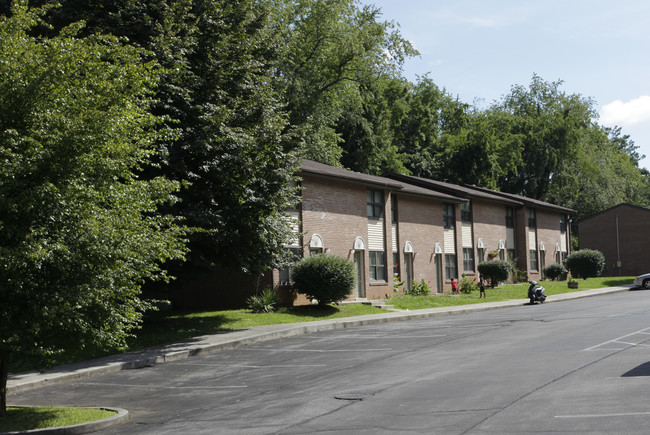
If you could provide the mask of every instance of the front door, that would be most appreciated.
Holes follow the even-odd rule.
[[[411,291],[413,282],[413,253],[404,253],[405,271],[405,276],[406,274],[405,281],[406,289]]]
[[[442,254],[435,254],[435,259],[436,281],[436,293],[441,294],[443,291],[443,281],[442,258]]]
[[[365,298],[365,268],[364,263],[365,251],[356,250],[354,254],[354,260],[356,275],[356,298]]]

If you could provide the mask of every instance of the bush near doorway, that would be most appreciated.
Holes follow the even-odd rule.
[[[341,257],[334,256],[323,254],[306,258],[297,263],[293,270],[294,289],[299,293],[303,294],[313,300],[317,300],[319,305],[325,305],[331,303],[336,303],[344,300],[350,295],[355,283],[355,271],[354,264]]]

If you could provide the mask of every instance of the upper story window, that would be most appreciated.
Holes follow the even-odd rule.
[[[473,219],[472,216],[472,209],[471,202],[461,203],[461,218],[462,222],[469,222],[471,223]]]
[[[507,228],[514,228],[514,209],[511,207],[506,207],[506,211],[505,222]]]
[[[562,215],[560,218],[560,229],[561,233],[566,233],[567,231],[567,227],[566,216]]]
[[[394,194],[392,195],[391,196],[391,223],[397,223],[397,217],[398,219],[397,212],[397,198]]]
[[[535,229],[536,227],[536,214],[535,210],[528,209],[528,225],[530,229]]]
[[[443,225],[445,229],[450,229],[455,227],[455,206],[452,204],[443,204]]]
[[[373,219],[382,219],[384,210],[383,192],[379,190],[372,190],[368,189],[367,192],[367,217]]]

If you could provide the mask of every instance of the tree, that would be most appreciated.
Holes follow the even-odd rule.
[[[501,102],[492,108],[492,112],[497,113],[502,112],[513,117],[509,134],[519,138],[521,146],[518,156],[520,164],[500,178],[499,185],[502,190],[546,201],[549,188],[561,162],[575,158],[583,131],[589,128],[596,116],[592,100],[576,94],[567,94],[559,89],[563,82],[546,82],[534,74],[528,89],[521,86],[513,86],[510,93]]]
[[[336,128],[337,121],[347,110],[359,110],[364,103],[362,95],[377,80],[384,77],[393,77],[398,73],[405,58],[417,54],[409,42],[401,37],[394,22],[380,22],[381,11],[373,6],[361,6],[354,0],[274,0],[275,17],[272,21],[282,35],[283,47],[277,72],[283,96],[286,102],[291,124],[299,127],[303,133],[303,147],[307,157],[326,164],[339,165],[342,151],[340,146],[341,138]]]
[[[6,412],[6,381],[10,362],[33,359],[47,365],[58,353],[86,347],[109,347],[122,345],[139,323],[148,303],[140,299],[140,287],[145,279],[168,279],[160,264],[168,259],[181,259],[184,252],[184,230],[173,217],[157,213],[162,204],[173,202],[178,185],[163,178],[140,179],[136,173],[147,165],[155,153],[154,143],[158,135],[154,128],[159,119],[147,112],[159,73],[154,64],[143,63],[141,50],[123,46],[113,37],[76,38],[79,25],[68,26],[53,38],[38,38],[28,35],[39,21],[40,11],[29,10],[25,1],[14,3],[11,17],[0,17],[0,155],[0,316],[0,416]]]
[[[108,33],[128,38],[128,44],[148,49],[148,55],[164,67],[152,113],[167,116],[163,128],[172,131],[177,138],[159,141],[157,145],[167,152],[157,171],[147,171],[146,177],[161,175],[182,183],[181,200],[168,211],[185,219],[187,225],[199,230],[191,234],[189,260],[173,270],[182,276],[219,264],[257,276],[278,263],[291,230],[282,215],[296,198],[291,184],[299,161],[296,151],[301,142],[290,123],[278,88],[283,76],[278,76],[280,48],[284,46],[276,23],[272,22],[270,1],[245,0],[233,2],[228,0],[120,0],[96,3],[85,0],[60,0],[61,6],[52,10],[47,18],[56,28],[81,19],[88,23],[84,34]]]

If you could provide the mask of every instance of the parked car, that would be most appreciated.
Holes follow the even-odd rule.
[[[637,287],[641,287],[645,289],[650,289],[650,273],[646,273],[648,274],[641,275],[636,277],[634,281],[634,286]]]

